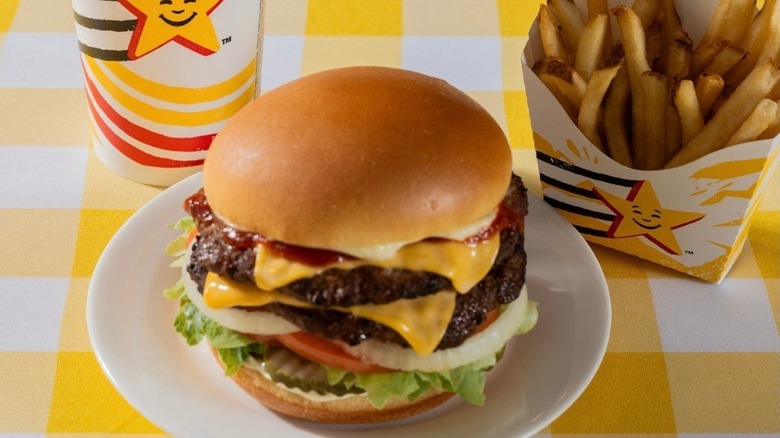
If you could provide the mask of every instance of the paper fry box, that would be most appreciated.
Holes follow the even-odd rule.
[[[741,252],[751,224],[771,176],[780,164],[780,138],[743,144],[722,149],[681,167],[652,171],[630,169],[617,163],[596,148],[581,132],[531,68],[544,54],[539,37],[538,23],[534,23],[529,33],[529,41],[524,50],[522,63],[544,199],[570,221],[586,240],[636,256],[711,282],[721,282]],[[687,14],[701,23],[686,22],[686,11],[696,11],[696,5],[710,11],[716,2],[684,1],[685,9],[678,5],[684,24],[696,43],[708,23],[709,13]]]

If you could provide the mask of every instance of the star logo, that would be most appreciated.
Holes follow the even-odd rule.
[[[118,0],[121,4],[138,18],[138,22],[132,36],[128,49],[128,58],[137,59],[157,49],[172,40],[202,55],[207,56],[219,50],[219,41],[209,15],[223,0]]]
[[[700,220],[706,215],[697,213],[666,209],[662,207],[649,181],[639,181],[632,188],[626,199],[611,194],[594,187],[593,192],[600,198],[603,203],[615,213],[616,217],[607,232],[610,238],[619,238],[644,236],[669,254],[680,255],[682,251],[672,231]]]

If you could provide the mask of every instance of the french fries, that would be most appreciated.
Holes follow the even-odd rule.
[[[646,30],[650,28],[657,16],[661,6],[660,0],[634,0],[633,4],[631,8],[636,14],[640,20],[644,29]]]
[[[665,56],[659,60],[665,67],[665,73],[668,78],[676,81],[689,76],[690,72],[692,45],[690,38],[686,36],[673,40],[664,52]]]
[[[608,11],[608,0],[588,0],[582,3],[588,10],[580,10],[573,0],[548,0],[539,9],[540,34],[546,57],[534,66],[534,70],[590,142],[617,162],[627,167],[650,170],[680,166],[722,148],[759,139],[780,135],[780,0],[765,0],[759,11],[756,0],[719,0],[701,40],[696,45],[684,28],[674,0],[633,0],[631,5],[618,5]],[[611,34],[613,16],[618,34]]]
[[[687,145],[705,126],[704,120],[695,88],[692,81],[688,80],[682,80],[679,84],[676,92],[674,96],[674,104],[678,112],[681,122],[682,145]]]
[[[725,87],[725,83],[722,77],[717,75],[711,75],[703,74],[698,77],[695,86],[695,88],[700,109],[703,117],[707,119],[711,109]]]
[[[582,38],[576,52],[575,61],[575,69],[586,82],[590,80],[593,73],[602,62],[604,46],[604,42],[609,24],[609,19],[607,15],[599,14],[590,18],[583,29]]]
[[[609,13],[608,0],[587,0],[588,15],[588,19],[592,19],[595,15],[605,15],[609,18]],[[611,26],[607,25],[606,31],[603,43],[604,45],[602,53],[604,63],[608,61],[613,44],[612,32],[611,31]]]
[[[584,94],[582,106],[578,116],[578,126],[585,136],[598,148],[603,152],[608,152],[602,142],[598,130],[598,122],[602,101],[607,90],[623,64],[618,64],[594,72]]]
[[[769,126],[775,119],[777,115],[778,107],[777,102],[767,99],[763,99],[755,108],[747,119],[731,137],[725,145],[729,146],[756,140]]]
[[[777,62],[780,49],[780,6],[776,0],[766,0],[764,6],[753,22],[745,38],[743,46],[748,52],[747,56],[731,71],[726,79],[728,84],[733,85],[742,81],[759,62],[765,59],[773,59]]]
[[[672,102],[669,102],[666,109],[666,154],[663,162],[666,163],[681,149],[683,143],[682,124],[680,115]]]
[[[579,10],[578,6],[571,0],[548,0],[547,4],[554,14],[560,24],[563,35],[571,52],[576,53],[585,24]]]
[[[663,14],[662,19],[662,45],[671,49],[672,42],[678,40],[682,40],[688,48],[688,52],[692,51],[693,42],[687,33],[683,28],[681,18],[677,12],[674,0],[662,0],[662,10]],[[661,51],[659,62],[661,68],[665,69],[667,73],[667,77],[671,77],[669,74],[668,57],[672,54],[667,51]],[[690,59],[687,60],[688,64],[690,64]],[[690,57],[690,52],[687,56]]]
[[[645,163],[636,163],[640,169],[649,170],[661,169],[666,161],[666,114],[668,90],[668,85],[666,75],[650,71],[642,73],[641,80],[644,91],[644,102],[645,132],[646,138],[644,143],[646,148],[644,152]]]
[[[775,118],[770,124],[764,132],[757,137],[762,140],[774,138],[775,136],[780,135],[780,100],[777,100],[776,103],[778,106],[778,110]]]
[[[612,158],[617,162],[627,167],[634,167],[631,149],[628,129],[627,116],[630,100],[630,87],[626,69],[621,67],[613,81],[605,98],[604,107],[604,128],[607,147]]]
[[[717,55],[722,49],[728,45],[728,40],[718,40],[716,41],[712,41],[705,44],[700,44],[693,53],[691,62],[690,73],[695,76],[698,76]]]
[[[780,78],[780,72],[771,60],[767,59],[758,65],[750,74],[735,90],[723,104],[698,135],[682,148],[667,164],[667,168],[676,167],[695,160],[709,153],[726,146],[731,137],[749,117],[758,104],[769,93]]]
[[[714,10],[708,26],[700,42],[700,46],[704,46],[714,41],[721,40],[720,36],[723,31],[729,24],[727,20],[728,12],[731,4],[731,0],[721,0]]]
[[[554,58],[546,58],[534,67],[534,71],[562,104],[572,118],[577,119],[587,85],[587,84],[577,72],[570,66]]]
[[[718,28],[718,37],[727,41],[736,46],[741,45],[753,19],[754,14],[756,7],[756,0],[729,0],[726,15],[724,18],[724,24]]]
[[[662,21],[659,19],[652,22],[649,28],[645,29],[645,36],[646,56],[649,63],[653,67],[659,60],[663,51],[663,26]]]
[[[557,20],[549,9],[545,4],[540,4],[539,16],[540,34],[543,48],[545,53],[548,57],[557,59],[568,64],[569,60],[568,52]]]
[[[712,74],[722,76],[747,56],[747,52],[744,50],[730,45],[722,48],[707,65],[702,72],[708,74]]]
[[[629,79],[631,95],[632,149],[634,164],[640,168],[645,168],[647,164],[646,131],[646,120],[644,114],[645,109],[644,98],[644,90],[641,77],[643,73],[651,71],[646,55],[646,48],[644,30],[640,19],[633,10],[625,6],[618,6],[611,11],[616,17],[622,38],[626,67]]]

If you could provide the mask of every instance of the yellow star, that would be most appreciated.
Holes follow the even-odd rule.
[[[122,5],[139,18],[132,36],[128,50],[129,59],[136,59],[147,54],[172,40],[203,55],[209,55],[219,50],[219,41],[211,21],[208,16],[223,0],[118,0]]]
[[[681,255],[681,249],[674,235],[673,230],[700,220],[706,215],[702,214],[668,209],[663,209],[649,181],[640,181],[634,185],[626,199],[611,194],[594,187],[593,192],[617,215],[608,231],[608,236],[614,238],[644,236],[669,254]]]

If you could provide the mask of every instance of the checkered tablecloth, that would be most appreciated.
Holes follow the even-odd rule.
[[[89,279],[103,248],[120,225],[161,190],[123,180],[103,168],[89,147],[89,123],[69,0],[0,0],[0,437],[132,434],[136,436],[165,434],[138,413],[116,392],[100,369],[90,345],[85,322],[85,306]],[[612,330],[606,356],[592,383],[577,402],[540,435],[599,434],[710,436],[714,434],[764,436],[780,436],[780,181],[775,175],[742,254],[727,280],[717,287],[607,249],[593,247],[608,280],[613,313]],[[354,64],[398,66],[445,78],[483,104],[504,128],[514,148],[518,170],[538,193],[539,185],[520,63],[527,30],[538,8],[538,0],[268,0],[266,12],[262,88],[268,90],[301,75],[333,67]]]

